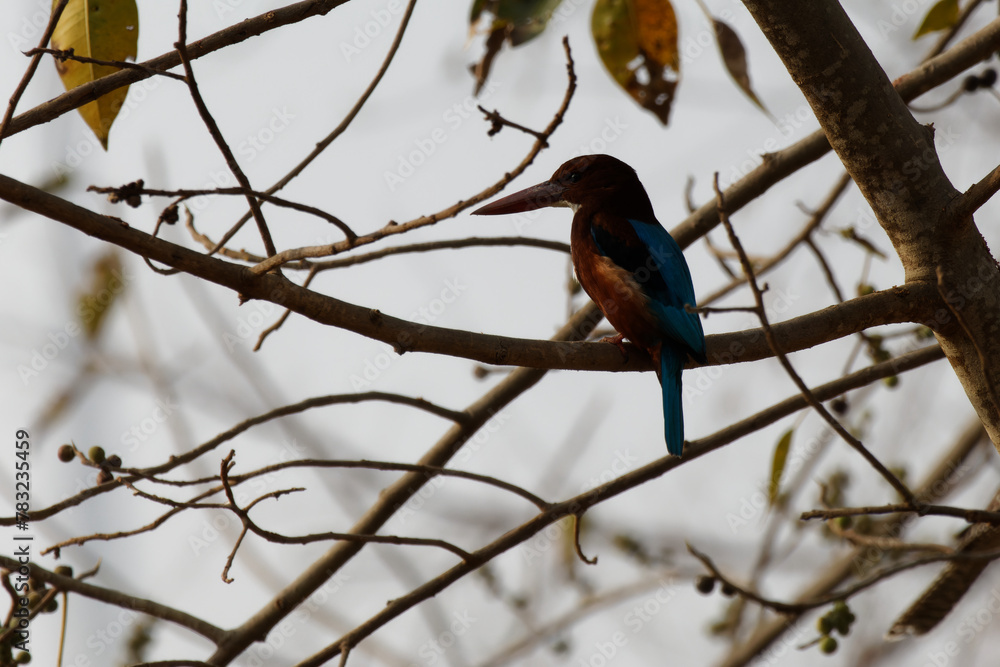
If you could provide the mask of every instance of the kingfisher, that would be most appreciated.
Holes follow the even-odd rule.
[[[651,202],[633,167],[613,157],[601,154],[576,157],[564,163],[549,180],[500,199],[472,213],[476,215],[497,215],[521,212],[547,207],[569,207],[575,211],[571,229],[571,257],[579,282],[618,333],[602,340],[617,345],[627,360],[625,339],[646,352],[653,360],[661,383],[665,440],[669,454],[681,456],[684,444],[681,375],[688,356],[701,363],[707,362],[704,333],[698,314],[687,309],[697,307],[690,272],[679,245],[656,219]]]

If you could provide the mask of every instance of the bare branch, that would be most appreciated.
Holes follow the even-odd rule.
[[[249,194],[252,190],[249,180],[237,161],[231,149],[222,134],[214,118],[208,109],[200,93],[187,50],[187,0],[180,0],[180,9],[178,17],[179,31],[178,41],[174,44],[186,74],[185,79],[192,98],[199,115],[226,161],[228,167],[244,191],[268,256],[273,256],[277,252],[256,197]]]
[[[0,123],[0,143],[9,134],[14,134],[9,131],[14,111],[36,71],[41,58],[41,53],[34,53],[26,71],[8,102],[8,106]],[[69,0],[60,0],[54,6],[48,22],[39,42],[39,48],[45,47],[48,43]]]
[[[88,598],[104,602],[118,607],[147,614],[186,628],[218,644],[226,634],[225,631],[203,620],[186,613],[156,602],[84,582],[72,577],[60,575],[32,563],[30,567],[31,576],[50,585],[59,590],[73,592]],[[0,554],[0,567],[10,570],[17,570],[20,565],[16,559]]]
[[[718,186],[718,173],[714,180],[720,218],[728,233],[731,243],[739,254],[741,263],[754,296],[757,307],[756,313],[762,324],[765,337],[781,364],[803,395],[806,400],[840,436],[866,459],[873,468],[881,474],[911,506],[915,501],[912,492],[856,438],[846,430],[816,397],[794,369],[778,342],[770,325],[763,300],[763,294],[757,283],[752,266],[729,220],[722,193]]]

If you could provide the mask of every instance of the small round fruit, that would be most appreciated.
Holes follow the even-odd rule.
[[[57,455],[59,460],[66,463],[71,462],[75,458],[75,454],[73,446],[69,444],[63,444],[58,448]]]
[[[824,615],[824,616],[817,618],[817,629],[822,635],[827,636],[829,635],[833,628],[833,625],[828,615]]]
[[[122,463],[121,459],[118,455],[114,454],[107,457],[105,461],[107,465],[116,468],[121,467]]]
[[[54,573],[62,576],[73,577],[73,570],[71,566],[65,565],[61,565],[54,568]]]
[[[98,473],[96,481],[98,485],[102,485],[113,481],[113,475],[107,470],[103,469]]]
[[[721,588],[721,592],[724,596],[728,597],[732,597],[737,594],[737,589],[730,584],[724,581]]]
[[[819,644],[819,650],[823,653],[829,655],[835,653],[838,647],[838,643],[835,638],[828,636],[822,639]]]
[[[88,458],[93,462],[99,464],[105,461],[105,452],[102,447],[98,446],[92,446],[88,451]]]
[[[715,577],[708,575],[701,575],[696,580],[696,589],[705,596],[713,592],[716,582]]]

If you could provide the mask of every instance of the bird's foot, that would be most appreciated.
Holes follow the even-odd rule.
[[[621,353],[625,362],[627,362],[629,358],[628,352],[623,341],[624,341],[624,336],[620,333],[613,336],[604,337],[599,341],[602,342],[609,343],[615,345]]]

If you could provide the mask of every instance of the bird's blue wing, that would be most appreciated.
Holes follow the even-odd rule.
[[[628,223],[635,236],[633,240],[613,234],[599,225],[592,225],[592,235],[599,250],[620,266],[632,272],[650,300],[650,305],[665,335],[688,348],[697,361],[705,362],[705,341],[699,315],[685,311],[685,303],[695,307],[696,303],[691,276],[680,247],[665,229],[656,222],[649,223],[629,218]]]
[[[651,293],[657,310],[657,318],[671,335],[692,349],[701,362],[705,360],[705,341],[700,319],[697,313],[690,313],[685,310],[685,304],[693,307],[697,305],[692,281],[688,266],[681,250],[676,242],[664,228],[657,223],[648,223],[630,219],[629,222],[636,234],[646,247],[653,264],[666,285],[668,293],[664,299],[661,294]]]

